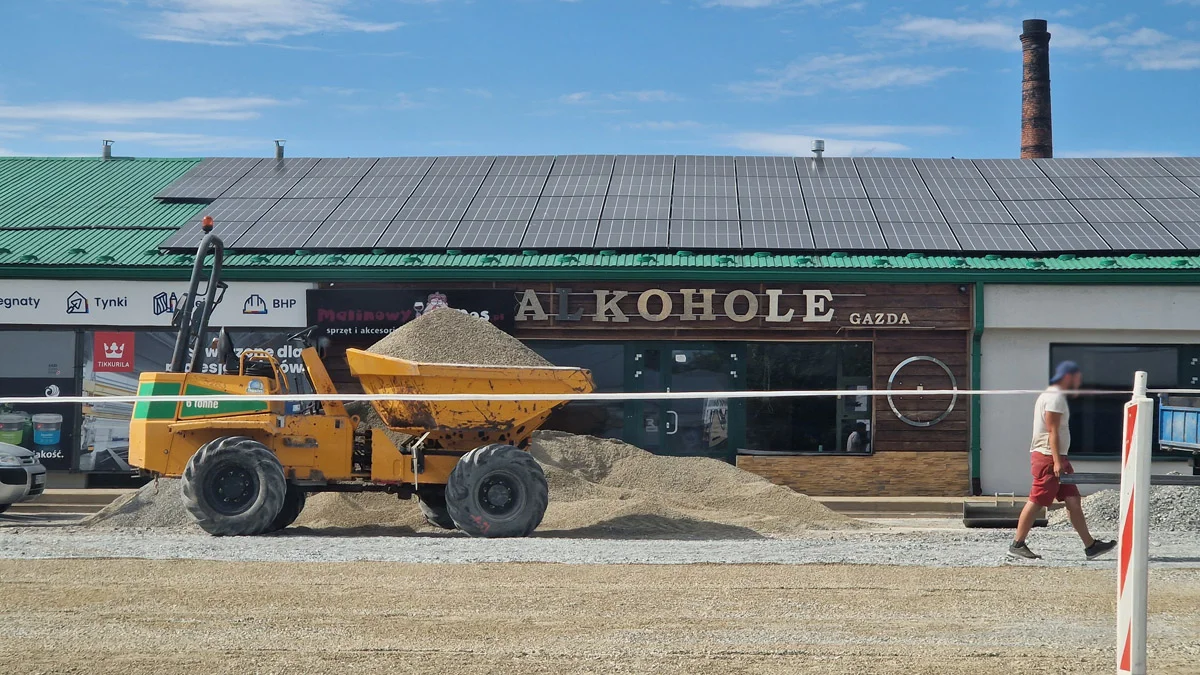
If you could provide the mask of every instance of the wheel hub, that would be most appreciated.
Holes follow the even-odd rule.
[[[503,475],[493,475],[485,479],[480,485],[479,492],[480,504],[485,511],[493,515],[504,515],[514,510],[518,502],[519,488],[510,477]]]
[[[213,509],[225,515],[233,515],[246,510],[252,503],[258,492],[258,480],[254,473],[239,466],[225,466],[214,471],[206,487],[208,502]]]

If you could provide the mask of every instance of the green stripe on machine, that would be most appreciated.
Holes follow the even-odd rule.
[[[192,401],[184,402],[180,414],[180,418],[186,418],[206,416],[256,413],[270,411],[267,402],[250,399],[229,398],[229,392],[210,389],[189,384],[185,391],[185,396],[220,396],[210,401]]]
[[[174,419],[177,405],[176,401],[140,401],[135,404],[133,416],[134,419]],[[179,395],[181,386],[179,382],[144,382],[139,384],[137,392],[138,396],[172,396]]]

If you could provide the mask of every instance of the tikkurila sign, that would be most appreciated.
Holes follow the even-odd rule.
[[[671,291],[655,288],[638,291],[598,289],[578,293],[569,288],[558,288],[549,293],[528,289],[520,294],[516,314],[517,322],[554,322],[560,325],[569,325],[574,322],[609,324],[624,324],[636,321],[660,323],[670,320],[697,327],[703,322],[730,321],[742,325],[758,320],[770,325],[786,324],[814,328],[873,326],[912,326],[909,311],[890,309],[879,311],[862,307],[862,294],[841,293],[828,289],[802,289],[788,293],[783,289],[765,289],[758,291],[735,289],[725,292],[712,288],[683,288]],[[854,300],[853,307],[841,308],[838,301]]]
[[[383,336],[430,310],[447,307],[468,313],[491,322],[504,330],[511,330],[516,302],[514,290],[477,289],[459,289],[442,292],[436,289],[421,290],[359,289],[322,289],[307,291],[308,325],[319,325],[330,336]]]

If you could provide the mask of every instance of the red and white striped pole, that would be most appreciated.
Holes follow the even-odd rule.
[[[1140,371],[1135,374],[1133,397],[1125,406],[1120,495],[1120,511],[1118,541],[1117,672],[1121,675],[1145,675],[1147,671],[1147,618],[1150,464],[1152,448],[1154,403],[1147,395],[1147,373]]]

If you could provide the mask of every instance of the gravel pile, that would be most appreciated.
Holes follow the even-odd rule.
[[[82,521],[83,526],[104,529],[149,528],[168,528],[175,530],[200,533],[200,529],[195,525],[190,514],[184,506],[180,479],[163,478],[148,483],[137,491],[122,496]]]
[[[515,338],[494,326],[488,321],[451,308],[442,308],[428,312],[394,331],[366,350],[371,353],[420,362],[508,366],[546,367],[552,365]]]
[[[1152,531],[1187,532],[1200,532],[1200,488],[1179,486],[1152,486],[1150,496],[1150,522]],[[1119,522],[1120,496],[1119,490],[1107,489],[1090,495],[1081,500],[1090,529],[1102,531],[1116,531]],[[1057,529],[1072,529],[1065,509],[1058,509],[1049,515],[1049,527]]]

